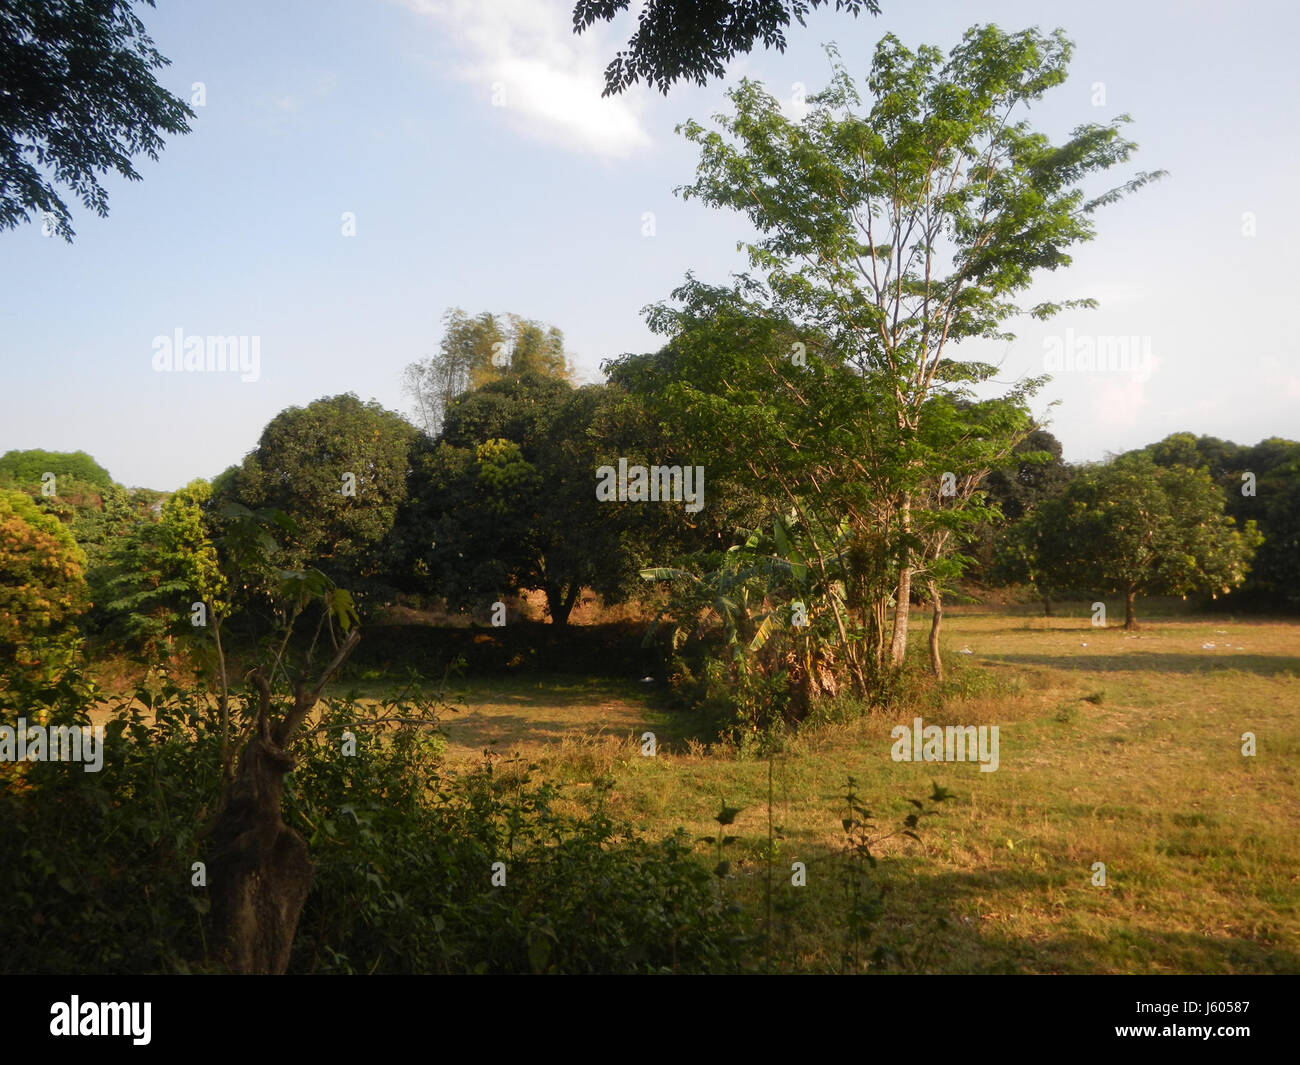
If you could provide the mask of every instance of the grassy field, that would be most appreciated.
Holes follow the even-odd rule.
[[[945,655],[953,673],[941,706],[807,729],[772,761],[773,819],[780,831],[773,863],[775,911],[771,956],[774,968],[832,971],[844,965],[843,784],[850,773],[881,830],[890,832],[935,781],[956,794],[922,822],[920,843],[898,835],[880,844],[877,877],[888,891],[868,945],[894,970],[945,972],[1300,972],[1300,623],[1149,615],[1138,632],[1094,628],[1078,605],[1070,617],[1042,618],[1014,609],[953,608],[946,621]],[[721,804],[739,808],[727,854],[734,874],[721,887],[761,911],[767,868],[769,762],[697,742],[691,717],[659,709],[653,687],[641,683],[535,678],[465,681],[462,708],[446,722],[452,764],[480,756],[483,749],[520,755],[579,804],[599,793],[612,810],[657,835],[681,825],[696,836],[712,835]],[[893,762],[890,729],[919,713],[927,723],[1000,726],[1000,768],[984,774],[975,764]],[[657,756],[642,756],[639,738],[645,730],[656,734]],[[807,886],[791,886],[791,862],[806,864]],[[1242,734],[1256,736],[1257,754],[1243,757]],[[1094,885],[1095,862],[1105,863],[1106,885]]]

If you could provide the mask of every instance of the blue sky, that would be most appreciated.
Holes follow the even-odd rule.
[[[726,85],[749,75],[785,99],[798,81],[814,92],[829,74],[821,43],[835,40],[851,72],[866,75],[874,42],[885,32],[948,50],[972,22],[994,22],[1006,30],[1062,27],[1076,44],[1070,80],[1035,107],[1030,120],[1058,139],[1076,125],[1130,113],[1139,151],[1127,170],[1167,168],[1170,176],[1098,215],[1098,238],[1034,290],[1034,297],[1097,297],[1102,308],[1014,326],[1015,343],[968,345],[956,352],[1000,363],[1003,381],[1042,372],[1050,344],[1087,337],[1140,337],[1149,373],[1061,371],[1035,402],[1073,461],[1096,459],[1185,429],[1249,443],[1271,435],[1300,436],[1300,342],[1284,316],[1295,303],[1300,226],[1294,206],[1300,76],[1292,54],[1299,17],[1290,3],[883,0],[880,18],[821,11],[791,30],[785,54],[760,50],[731,64],[726,82],[674,88],[666,98],[641,86],[612,101],[600,99],[602,68],[634,28],[634,14],[575,38],[570,3],[547,0],[165,0],[138,11],[169,65],[159,80],[187,100],[201,81],[206,97],[188,136],[170,138],[158,162],[137,160],[142,182],[107,179],[111,214],[102,220],[72,202],[75,243],[42,236],[39,223],[0,234],[0,447],[89,451],[122,483],[169,490],[238,462],[278,410],[349,390],[407,413],[402,368],[436,350],[445,309],[510,311],[561,327],[583,380],[598,380],[602,358],[658,348],[639,312],[668,295],[688,271],[714,282],[747,265],[735,242],[748,234],[745,221],[672,195],[693,177],[697,151],[673,127],[724,109]],[[260,337],[258,380],[229,375],[154,372],[154,337],[183,334]],[[343,236],[345,211],[355,216],[355,236]],[[654,236],[643,235],[645,212],[654,213]]]

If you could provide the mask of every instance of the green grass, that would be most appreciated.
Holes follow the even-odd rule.
[[[1300,973],[1300,622],[1189,615],[1180,603],[1142,604],[1137,632],[1091,626],[1088,604],[1056,605],[1057,617],[1043,618],[1030,607],[953,607],[946,616],[943,647],[948,683],[919,691],[920,708],[864,718],[840,715],[791,739],[773,764],[772,820],[781,828],[772,863],[774,917],[767,954],[775,970],[840,971],[847,967],[843,787],[850,773],[881,831],[891,831],[936,782],[956,794],[921,822],[920,843],[898,835],[878,845],[876,878],[887,894],[863,956],[878,950],[884,971],[1084,973]],[[658,835],[680,826],[698,838],[718,832],[715,816],[724,804],[742,808],[727,833],[732,874],[718,887],[762,919],[768,874],[768,763],[702,741],[695,716],[662,708],[654,685],[581,676],[514,673],[452,681],[454,712],[443,719],[451,770],[493,752],[523,756],[498,768],[511,773],[532,762],[577,807],[602,794],[611,811]],[[893,762],[890,729],[920,714],[927,723],[999,726],[1000,769],[982,774],[976,764]],[[364,669],[337,687],[372,700],[395,691],[382,669]],[[807,865],[807,886],[791,887],[789,870],[796,860]],[[914,614],[919,655],[929,617]],[[656,736],[656,757],[641,754],[641,735]],[[1244,732],[1254,733],[1258,753],[1242,757]],[[1092,883],[1097,862],[1105,864],[1106,886]],[[700,843],[701,861],[717,861],[712,849]]]
[[[999,725],[1000,769],[981,774],[976,764],[892,762],[890,728],[916,712],[823,725],[794,738],[774,763],[774,821],[784,829],[774,861],[777,911],[771,953],[774,968],[825,971],[841,968],[844,937],[842,786],[850,773],[882,830],[892,828],[935,781],[957,794],[923,822],[920,844],[898,836],[880,845],[877,879],[889,889],[869,947],[882,949],[886,968],[938,972],[1298,972],[1300,961],[1300,623],[1151,614],[1136,633],[1091,627],[1086,608],[1077,604],[1074,617],[1036,618],[1012,612],[958,607],[949,614],[944,649],[952,676],[942,708],[919,711],[927,722]],[[486,745],[520,751],[580,803],[598,778],[611,777],[611,809],[650,830],[666,833],[681,824],[698,837],[713,834],[720,805],[740,806],[728,854],[735,876],[720,887],[762,914],[766,873],[768,763],[694,741],[691,717],[654,709],[654,696],[637,683],[533,679],[463,683],[466,711],[447,723],[453,759],[471,756]],[[655,731],[658,756],[642,757],[638,736]],[[789,886],[793,861],[807,864],[807,887]],[[1243,758],[1241,736],[1254,732],[1259,753]],[[1106,864],[1106,886],[1092,884],[1095,862]]]

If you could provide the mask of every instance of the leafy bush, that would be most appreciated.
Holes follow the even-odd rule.
[[[579,813],[559,813],[556,788],[491,763],[462,775],[442,770],[440,738],[403,724],[383,737],[363,725],[375,709],[348,700],[327,709],[287,782],[285,820],[308,838],[316,868],[314,887],[301,920],[291,972],[712,972],[738,969],[745,944],[741,916],[721,906],[708,873],[682,833],[654,842],[606,816],[602,801]],[[206,891],[192,882],[220,786],[220,737],[209,700],[156,673],[150,684],[116,706],[106,729],[103,769],[92,774],[69,762],[0,763],[0,924],[23,933],[6,935],[0,970],[27,973],[183,972],[206,968]],[[71,671],[51,684],[25,680],[9,693],[5,722],[89,724],[85,709],[103,697],[93,684]],[[340,743],[344,729],[354,732],[357,753],[346,757]],[[493,862],[505,862],[505,886],[492,886]]]

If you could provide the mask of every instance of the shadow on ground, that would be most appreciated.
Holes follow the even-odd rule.
[[[1300,676],[1300,656],[1286,656],[1238,654],[1228,655],[1213,651],[1197,654],[1159,653],[1135,651],[1120,655],[1063,654],[1059,655],[1033,654],[979,654],[979,658],[992,663],[1043,666],[1059,669],[1092,672],[1141,672],[1189,674],[1224,671],[1242,671],[1264,676],[1293,675]]]
[[[1055,882],[1044,874],[1031,871],[1000,870],[925,876],[898,886],[887,912],[878,927],[876,940],[914,963],[903,966],[929,972],[962,973],[1092,973],[1137,972],[1202,973],[1300,973],[1300,954],[1293,949],[1232,935],[1209,935],[1160,929],[1117,920],[1112,925],[1097,917],[1099,936],[1068,930],[1031,939],[1003,932],[997,915],[978,918],[957,911],[957,902],[975,895],[995,899],[985,905],[1016,907],[1015,899],[1049,890]]]

